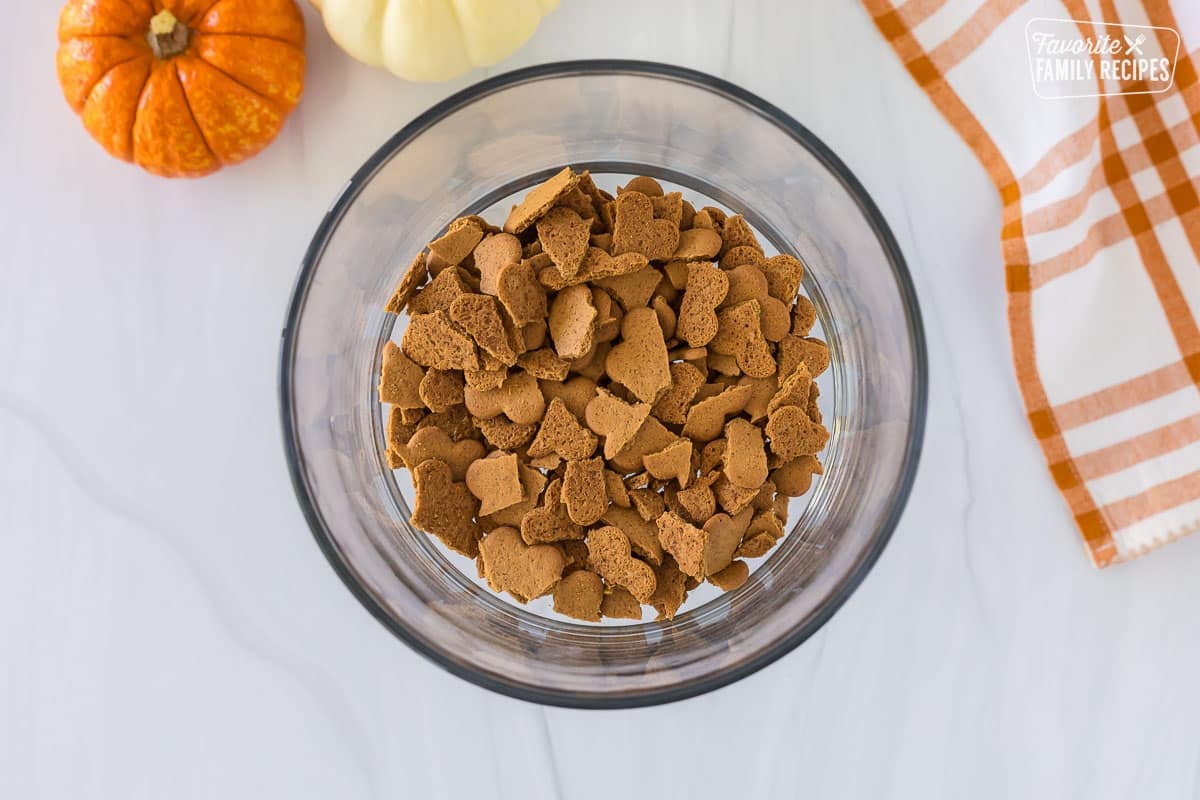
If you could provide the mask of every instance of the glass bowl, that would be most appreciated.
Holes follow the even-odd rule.
[[[918,462],[925,418],[927,364],[918,304],[901,252],[875,204],[842,162],[812,133],[778,109],[729,83],[691,70],[637,61],[580,61],[532,67],[487,80],[440,103],[395,135],[346,184],[316,232],[300,271],[283,333],[279,395],[286,453],[298,500],[319,545],[350,590],[396,636],[443,667],[481,686],[521,699],[573,707],[628,707],[678,700],[730,683],[777,659],[815,633],[858,586],[885,547],[906,501]],[[494,209],[566,165],[592,171],[604,184],[611,175],[652,174],[745,215],[768,247],[794,254],[808,266],[803,289],[814,302],[833,360],[824,380],[822,406],[832,439],[823,455],[825,473],[793,514],[791,531],[739,589],[691,606],[671,621],[604,626],[540,616],[483,589],[432,538],[411,528],[407,486],[385,464],[382,410],[375,395],[381,348],[398,322],[382,308],[413,255],[455,216]]]

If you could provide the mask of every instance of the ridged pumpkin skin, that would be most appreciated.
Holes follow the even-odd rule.
[[[274,140],[302,95],[305,69],[305,32],[303,18],[295,0],[69,0],[60,15],[57,72],[66,100],[81,117],[86,129],[112,156],[136,163],[148,172],[167,177],[199,177],[254,156]],[[175,37],[163,45],[152,43],[152,26],[159,34],[172,30]]]

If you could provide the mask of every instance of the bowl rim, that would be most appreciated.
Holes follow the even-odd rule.
[[[619,709],[658,705],[687,699],[729,685],[775,662],[814,635],[859,587],[890,541],[910,495],[923,448],[928,398],[928,358],[922,316],[915,288],[903,254],[881,212],[857,177],[821,139],[783,110],[731,82],[694,69],[651,61],[616,59],[557,61],[514,70],[480,81],[435,104],[391,136],[338,191],[317,228],[300,265],[281,334],[278,383],[278,397],[285,455],[295,495],[315,540],[336,574],[367,611],[397,638],[440,667],[472,684],[520,700],[553,706],[584,709]],[[392,155],[435,123],[483,97],[514,86],[550,78],[599,74],[633,75],[672,80],[723,95],[768,119],[814,156],[834,176],[853,199],[874,232],[890,264],[905,308],[914,360],[913,373],[914,399],[900,477],[892,504],[877,533],[847,575],[807,620],[767,648],[733,667],[667,687],[610,695],[577,694],[508,680],[463,664],[410,632],[363,587],[345,563],[314,502],[305,477],[292,407],[293,369],[298,328],[311,283],[326,246],[347,210]]]

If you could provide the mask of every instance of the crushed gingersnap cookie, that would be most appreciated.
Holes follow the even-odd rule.
[[[787,306],[781,301],[769,295],[758,299],[760,306],[760,325],[764,338],[771,343],[778,343],[790,333],[791,325],[791,318]]]
[[[677,437],[653,416],[648,416],[642,423],[633,437],[619,452],[610,459],[610,463],[618,470],[625,473],[633,472],[644,467],[642,460],[646,455],[660,451],[675,441]]]
[[[468,439],[478,439],[482,437],[473,419],[466,410],[464,406],[455,406],[444,412],[434,412],[424,415],[418,423],[418,430],[434,426],[446,433],[452,441],[456,442]]]
[[[518,467],[522,489],[522,499],[516,503],[485,516],[481,514],[480,523],[490,528],[505,526],[519,528],[526,514],[537,507],[543,489],[548,481],[541,471],[523,463],[519,463]]]
[[[534,376],[526,372],[519,372],[508,377],[499,388],[487,390],[478,390],[468,386],[464,390],[464,401],[467,409],[476,419],[491,419],[503,413],[510,421],[520,424],[535,424],[542,419],[546,409],[545,399]]]
[[[501,415],[485,419],[476,418],[474,421],[482,434],[484,439],[490,446],[502,450],[515,450],[530,442],[536,433],[538,425],[534,424],[520,424],[512,421]]]
[[[488,586],[522,603],[552,594],[555,612],[577,620],[641,619],[643,603],[667,621],[680,612],[690,590],[705,580],[727,592],[748,581],[747,559],[762,558],[784,536],[790,498],[805,495],[823,469],[817,455],[828,441],[816,378],[830,366],[830,347],[810,334],[818,322],[816,308],[803,294],[804,264],[795,254],[767,252],[747,218],[709,205],[698,209],[682,193],[649,177],[636,178],[609,195],[589,175],[566,168],[534,188],[513,208],[502,231],[477,215],[456,218],[414,257],[385,304],[387,313],[408,314],[382,352],[377,396],[389,409],[381,454],[388,467],[412,470],[416,498],[412,522],[460,554],[473,557]]]
[[[812,378],[805,363],[799,362],[779,385],[777,391],[772,394],[766,406],[766,413],[769,414],[784,406],[791,405],[803,407],[807,406]]]
[[[562,381],[567,378],[571,366],[570,362],[558,356],[552,349],[545,347],[523,353],[518,359],[518,365],[527,373],[541,380]]]
[[[805,365],[811,376],[816,377],[823,373],[828,368],[830,361],[828,346],[816,338],[788,335],[779,343],[778,364],[780,376],[788,376],[801,362]]]
[[[720,251],[722,243],[721,236],[711,229],[696,228],[681,231],[678,244],[671,258],[683,261],[706,261],[715,258]]]
[[[762,378],[756,378],[749,376],[739,376],[736,385],[743,385],[750,386],[751,393],[742,411],[753,422],[758,423],[766,417],[770,400],[778,392],[779,384],[778,377],[773,375]]]
[[[567,461],[562,481],[562,500],[572,521],[581,526],[588,526],[598,521],[608,506],[607,486],[604,480],[604,458],[592,458],[588,459]]]
[[[435,412],[444,412],[455,406],[464,402],[464,394],[465,382],[462,372],[431,369],[421,378],[418,388],[418,394],[421,401],[426,407]]]
[[[567,360],[575,360],[587,355],[593,346],[597,325],[598,312],[594,305],[590,288],[582,284],[565,288],[556,297],[550,307],[548,320],[549,332],[555,350],[560,357]]]
[[[707,443],[701,451],[698,461],[698,469],[701,474],[707,475],[716,471],[723,461],[724,457],[726,443],[723,437]]]
[[[685,289],[690,262],[674,258],[662,266],[662,272],[666,282],[671,288],[677,292]]]
[[[546,333],[547,303],[547,295],[545,289],[537,279],[533,267],[527,263],[511,263],[500,268],[496,276],[496,295],[515,324],[523,326],[539,325],[542,336]],[[525,338],[526,349],[534,349],[541,346],[526,333]]]
[[[761,254],[763,250],[757,239],[756,235],[742,215],[738,214],[727,217],[722,226],[722,243],[721,253],[724,254],[737,247],[750,247]]]
[[[682,425],[686,420],[688,410],[696,394],[705,381],[703,373],[693,365],[681,361],[669,365],[671,382],[666,391],[662,393],[654,404],[651,413],[664,423]]]
[[[561,550],[552,545],[540,544],[528,545],[517,531],[510,527],[501,527],[490,532],[478,546],[484,577],[491,588],[498,592],[507,592],[521,604],[550,592],[559,581],[566,564],[566,559]]]
[[[557,478],[547,484],[541,505],[527,512],[521,521],[520,530],[525,541],[529,543],[566,541],[584,539],[585,529],[571,520],[566,506],[562,501],[562,480]]]
[[[482,351],[506,366],[511,366],[516,363],[517,355],[509,336],[495,298],[484,294],[465,293],[455,298],[450,307],[449,312],[450,319],[471,337]]]
[[[660,271],[652,267],[645,267],[637,271],[596,280],[596,284],[609,292],[626,311],[641,309],[649,303],[658,287],[662,284],[663,277]]]
[[[625,186],[617,188],[617,194],[620,195],[629,192],[639,192],[649,197],[662,197],[665,193],[661,184],[653,178],[648,176],[638,176],[631,179]]]
[[[743,585],[749,577],[749,568],[745,561],[737,560],[725,568],[709,576],[708,580],[723,591],[732,591]]]
[[[684,573],[696,577],[703,577],[703,562],[706,537],[703,531],[673,512],[666,512],[658,518],[659,538],[666,552],[670,553]]]
[[[412,470],[415,487],[415,500],[412,516],[413,525],[434,535],[450,549],[471,558],[477,556],[480,531],[477,521],[479,505],[464,483],[454,481],[450,468],[445,462],[435,459],[430,459],[417,464]]]
[[[776,542],[769,536],[765,534],[759,534],[747,538],[741,543],[735,552],[735,557],[739,559],[754,558],[760,558],[772,549]]]
[[[667,504],[676,512],[698,524],[703,524],[704,520],[710,517],[716,511],[716,499],[712,487],[718,476],[714,473],[699,478],[690,486],[675,492],[667,492],[664,497]]]
[[[642,518],[647,521],[654,521],[665,509],[665,501],[663,495],[647,487],[632,487],[628,490],[633,507]],[[642,477],[648,477],[644,472]]]
[[[420,417],[416,421],[410,422],[405,420],[404,409],[394,405],[389,412],[386,433],[386,437],[389,453],[395,452],[398,448],[406,446],[409,441],[416,432]]]
[[[730,288],[730,276],[709,262],[700,262],[688,265],[687,280],[675,333],[691,347],[700,347],[708,345],[718,333],[719,325],[716,310],[724,300]]]
[[[739,246],[730,249],[721,255],[718,262],[723,270],[730,271],[744,265],[758,265],[763,262],[764,257],[761,251],[751,246]]]
[[[479,289],[482,293],[495,296],[499,294],[499,273],[507,266],[520,264],[522,257],[521,241],[515,236],[508,233],[498,233],[482,240],[474,250],[474,264],[479,273]]]
[[[683,435],[698,442],[708,442],[719,437],[723,431],[726,418],[741,411],[750,398],[751,390],[749,386],[735,385],[724,389],[714,396],[698,401],[689,409],[683,429]]]
[[[468,467],[474,462],[484,457],[485,449],[479,441],[472,439],[455,440],[444,430],[434,425],[418,429],[403,446],[394,442],[393,447],[410,470],[428,460],[437,460],[445,463],[450,469],[454,480],[459,481],[464,480]]]
[[[557,398],[562,401],[566,408],[577,418],[585,418],[587,406],[598,393],[598,387],[595,381],[585,376],[575,375],[570,377],[564,382],[560,383],[553,381],[539,381],[539,385],[548,403]]]
[[[643,616],[642,605],[627,589],[618,586],[610,588],[604,595],[601,605],[601,616],[607,618],[641,620]]]
[[[682,196],[680,192],[672,192],[656,197],[650,197],[654,218],[671,221],[675,228],[681,231],[681,225],[683,214]]]
[[[390,299],[385,306],[385,311],[392,314],[398,314],[405,310],[414,292],[427,280],[428,272],[425,254],[421,251],[414,259],[406,271]]]
[[[462,274],[457,268],[444,270],[436,275],[430,284],[416,292],[408,302],[408,310],[412,315],[427,314],[437,311],[448,311],[454,299],[461,295],[469,292],[470,288],[463,279]]]
[[[446,312],[441,310],[427,314],[417,314],[411,318],[402,338],[401,348],[411,360],[425,367],[447,370],[479,370],[480,364],[475,345],[469,337],[454,326]]]
[[[818,385],[814,382],[809,386],[809,397],[806,410],[811,420],[819,424],[823,424],[823,416],[819,408],[819,397],[820,393]]]
[[[580,620],[595,622],[601,619],[601,609],[604,598],[604,583],[599,575],[584,568],[572,572],[561,579],[553,588],[553,607],[555,612]]]
[[[816,310],[811,300],[801,294],[796,298],[796,302],[792,312],[792,321],[791,334],[801,337],[807,336],[814,326],[817,318]]]
[[[567,287],[617,278],[640,272],[647,268],[648,260],[639,253],[628,253],[613,257],[605,250],[595,246],[589,246],[584,256],[581,266],[574,276],[568,277],[563,275],[557,267],[547,266],[540,269],[537,273],[538,282],[550,291],[561,291]]]
[[[749,507],[757,495],[759,489],[741,487],[731,482],[724,474],[720,474],[712,484],[712,491],[719,507],[729,514],[736,514]]]
[[[710,371],[716,373],[720,376],[733,378],[741,375],[742,371],[735,356],[723,353],[714,352],[709,353],[707,360],[707,365],[710,369]]]
[[[769,294],[786,305],[792,304],[802,282],[804,271],[802,263],[792,255],[782,254],[773,257],[762,263],[762,269],[767,278]]]
[[[673,556],[665,555],[662,564],[654,569],[656,583],[655,590],[647,602],[658,613],[657,620],[669,620],[673,618],[686,599],[688,591],[686,587],[688,575],[683,574]]]
[[[626,313],[621,326],[622,342],[611,349],[605,362],[605,370],[609,377],[626,387],[643,403],[653,403],[670,384],[669,364],[662,329],[653,310],[648,308],[637,308]]]
[[[761,429],[746,419],[736,418],[726,423],[725,432],[726,447],[723,459],[725,477],[735,486],[757,490],[767,479],[768,471],[765,445]]]
[[[567,566],[563,574],[568,574],[573,571],[579,569],[587,569],[589,557],[586,544],[583,540],[565,540],[556,543],[567,559]]]
[[[678,225],[668,220],[655,218],[653,204],[650,197],[637,191],[629,190],[618,195],[614,210],[615,218],[612,232],[614,255],[632,252],[640,253],[650,260],[669,260],[678,246],[680,234]]]
[[[424,370],[407,356],[402,351],[394,342],[389,341],[384,345],[381,376],[378,386],[379,402],[387,403],[399,408],[420,408],[425,405],[419,391],[419,387],[424,377]]]
[[[651,305],[656,315],[665,340],[670,340],[674,337],[677,321],[677,317],[666,296],[657,293],[652,298]]]
[[[485,516],[522,501],[524,490],[518,473],[518,459],[515,454],[497,450],[487,457],[475,461],[466,469],[465,482],[468,489],[480,502],[478,515]]]
[[[598,435],[604,437],[604,454],[606,459],[612,459],[626,447],[637,433],[649,415],[651,407],[646,403],[628,403],[617,397],[607,390],[597,389],[596,395],[589,401],[585,411],[584,418],[589,428]]]
[[[471,370],[463,370],[464,386],[483,391],[499,388],[507,378],[509,373],[507,368],[502,365],[495,369]]]
[[[632,508],[632,502],[629,497],[628,490],[623,481],[621,476],[609,469],[604,469],[604,476],[606,492],[611,503],[617,507],[626,508]]]
[[[784,534],[782,523],[772,510],[765,510],[754,514],[744,532],[746,536],[754,536],[760,534],[765,534],[776,540],[780,539]]]
[[[749,509],[745,509],[734,516],[724,513],[713,514],[705,523],[703,529],[707,535],[703,566],[705,577],[711,576],[725,569],[732,561],[733,555],[747,530],[747,523],[750,519]]]
[[[644,518],[642,514],[631,508],[623,508],[616,506],[610,506],[601,517],[604,522],[617,528],[628,538],[633,553],[652,565],[657,565],[661,563],[663,552],[656,525],[653,521]]]
[[[519,205],[513,208],[503,226],[504,231],[514,234],[520,234],[532,225],[548,211],[557,200],[579,184],[580,178],[568,166],[543,183],[533,188]]]
[[[770,440],[771,451],[781,458],[789,460],[803,455],[816,453],[823,449],[829,438],[829,433],[823,426],[811,420],[805,410],[795,406],[784,406],[769,415],[765,431]]]
[[[770,476],[777,488],[779,493],[787,497],[798,497],[806,494],[810,487],[813,474],[822,474],[823,468],[819,461],[814,455],[806,454],[785,462],[771,471]]]
[[[722,270],[729,280],[729,288],[720,305],[721,308],[728,308],[739,304],[751,299],[759,299],[768,296],[768,283],[765,275],[757,264],[744,264],[730,270]]]
[[[674,479],[681,488],[685,490],[692,475],[692,452],[693,444],[691,440],[685,438],[681,438],[662,450],[643,456],[643,464],[648,472],[654,477],[661,480],[667,480]]]
[[[672,555],[683,573],[698,580],[720,571],[729,565],[740,542],[742,534],[736,522],[726,514],[718,514],[710,517],[703,527],[697,527],[672,512],[665,512],[657,521],[664,550]]]
[[[590,222],[583,220],[576,211],[561,207],[554,207],[536,223],[538,236],[544,251],[551,259],[561,275],[567,279],[574,278],[581,266],[589,245],[590,235]]]
[[[590,457],[594,452],[598,443],[596,436],[586,429],[566,407],[561,399],[555,398],[548,406],[534,441],[529,445],[528,454],[534,458],[553,453],[566,460],[578,460]]]
[[[757,299],[751,299],[721,311],[718,315],[718,331],[708,346],[713,352],[734,357],[741,370],[752,377],[765,377],[775,373],[777,366],[761,327],[761,307]]]
[[[655,576],[650,566],[632,556],[629,540],[620,530],[613,526],[606,526],[590,532],[587,541],[590,559],[601,576],[607,581],[615,585],[624,587],[641,602],[648,602],[654,591],[655,585]]]
[[[464,217],[453,221],[444,235],[429,243],[428,249],[446,264],[450,266],[458,265],[470,254],[483,237],[483,229],[475,220],[468,217]]]

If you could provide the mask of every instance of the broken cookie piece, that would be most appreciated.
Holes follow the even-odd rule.
[[[604,598],[604,586],[602,578],[596,573],[581,568],[565,576],[553,588],[553,607],[555,612],[580,620],[595,622],[601,619],[601,609]]]
[[[419,464],[412,470],[415,487],[415,500],[412,517],[413,525],[434,535],[450,549],[473,559],[477,555],[480,530],[477,521],[479,505],[464,483],[453,481],[449,465],[433,458]]]
[[[626,588],[640,602],[648,602],[654,591],[655,585],[654,571],[646,564],[632,557],[628,538],[619,530],[612,526],[606,526],[590,532],[587,541],[590,559],[600,574],[612,584]]]
[[[466,470],[465,481],[470,492],[480,501],[478,515],[485,516],[520,502],[524,493],[518,470],[518,459],[515,454],[496,451],[485,458],[474,461]]]
[[[566,558],[556,546],[543,544],[527,545],[515,528],[501,527],[490,532],[478,546],[484,577],[491,588],[498,592],[506,592],[522,603],[550,592],[561,577],[566,564]]]

